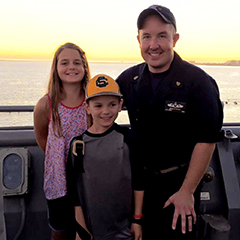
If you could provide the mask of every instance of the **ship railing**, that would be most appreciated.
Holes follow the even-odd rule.
[[[34,110],[35,105],[0,105],[0,113],[32,113]],[[33,128],[33,126],[31,125],[27,126],[5,126],[7,127],[0,126],[0,130],[32,130]]]
[[[8,106],[0,106],[0,112],[33,112],[34,108],[34,106],[32,105],[21,106],[15,105],[10,105]]]
[[[28,112],[30,113],[34,111],[34,105],[10,105],[6,106],[0,105],[0,113],[2,112],[6,113],[19,112],[19,113],[24,112]],[[8,128],[15,129],[20,129],[18,128],[25,129],[33,129],[33,126],[23,126],[19,127],[17,126],[15,127],[0,127],[0,129],[6,129],[4,128],[10,129]],[[234,123],[228,122],[224,122],[223,126],[240,126],[240,121],[238,122],[232,122]],[[122,111],[126,111],[128,109],[125,107],[123,107]],[[129,124],[120,124],[122,125],[129,126]]]
[[[9,106],[4,105],[0,105],[0,113],[27,113],[25,112],[32,113],[34,110],[35,105],[7,105]],[[12,130],[16,130],[20,129],[25,130],[33,129],[33,126],[13,126],[1,127],[0,125],[0,130],[8,130],[8,129]],[[124,106],[122,110],[124,111],[128,110]],[[120,125],[129,126],[129,125],[127,122],[126,124],[122,124]]]

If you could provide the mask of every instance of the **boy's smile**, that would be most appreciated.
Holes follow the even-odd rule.
[[[103,96],[98,96],[88,100],[86,104],[86,109],[87,113],[92,115],[93,120],[93,124],[89,129],[90,132],[95,133],[102,133],[109,129],[112,125],[117,117],[119,112],[121,111],[122,105],[123,100],[119,100],[119,97],[114,96],[110,95],[107,95]]]

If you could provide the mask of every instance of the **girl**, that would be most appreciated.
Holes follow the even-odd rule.
[[[66,43],[58,48],[53,59],[47,94],[39,100],[34,110],[34,129],[37,143],[45,153],[44,188],[45,195],[48,203],[49,224],[52,230],[51,240],[59,239],[70,239],[69,232],[70,220],[73,212],[67,196],[66,175],[66,162],[69,148],[69,144],[73,136],[79,135],[87,129],[87,115],[83,103],[85,99],[85,88],[90,76],[88,64],[85,54],[80,47],[72,43]]]

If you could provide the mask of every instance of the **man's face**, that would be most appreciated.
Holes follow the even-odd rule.
[[[142,29],[139,30],[138,40],[140,45],[141,53],[143,58],[148,65],[151,72],[155,73],[159,73],[168,70],[173,59],[174,53],[173,49],[176,43],[179,38],[179,35],[175,33],[175,30],[172,24],[167,24],[160,16],[156,15],[148,16],[144,24]]]

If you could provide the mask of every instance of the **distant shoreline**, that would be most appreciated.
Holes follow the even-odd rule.
[[[98,60],[100,61],[94,60],[88,60],[88,63],[106,64],[137,64],[143,62],[141,61],[127,61],[129,60],[123,61],[119,61],[111,60],[113,61],[108,60],[104,61]],[[0,62],[47,62],[51,63],[53,61],[51,60],[43,60],[39,59],[41,60],[35,59],[0,59]]]
[[[188,62],[195,65],[199,65],[214,66],[240,66],[240,60],[232,60],[221,63],[211,62],[206,62],[188,61]],[[108,64],[137,64],[143,62],[141,61],[109,61],[111,60],[103,61],[90,60],[87,62],[91,63]],[[0,59],[0,62],[6,61],[19,62],[51,62],[51,60],[47,60],[23,59]]]
[[[215,63],[207,62],[205,63],[193,61],[188,61],[188,62],[193,64],[196,65],[203,65],[218,66],[240,66],[240,60],[230,60],[232,61],[227,61],[223,63]]]

